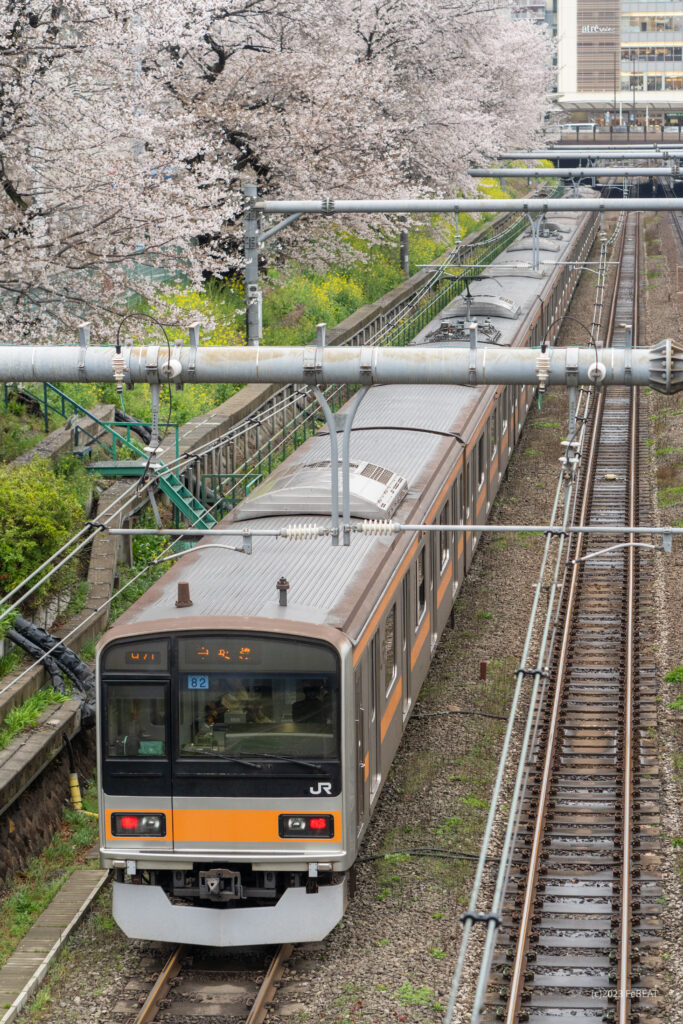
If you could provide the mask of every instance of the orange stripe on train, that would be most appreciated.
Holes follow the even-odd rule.
[[[430,621],[430,615],[426,613],[424,622],[417,637],[416,642],[412,650],[411,659],[411,669],[414,668],[421,650],[424,644],[425,640],[429,633]]]
[[[382,717],[380,729],[380,739],[383,741],[399,704],[403,689],[403,682],[402,677],[399,677],[394,686],[393,692]]]
[[[453,576],[453,563],[451,559],[448,570],[438,588],[437,593],[437,605],[440,605],[449,584]]]
[[[326,809],[319,813],[332,814],[334,819],[334,836],[326,839],[313,839],[309,836],[299,840],[291,838],[283,839],[279,836],[278,822],[279,814],[288,812],[270,810],[204,809],[174,809],[173,817],[174,841],[199,844],[203,842],[243,843],[320,842],[339,842],[341,834],[341,816],[339,811],[330,812]],[[306,810],[306,814],[316,813],[313,806]]]

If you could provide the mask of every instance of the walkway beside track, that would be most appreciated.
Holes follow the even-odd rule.
[[[0,1024],[11,1024],[42,982],[52,961],[74,929],[80,922],[94,899],[108,878],[108,871],[101,869],[77,869],[67,880],[48,906],[28,932],[8,961],[0,970],[0,1011],[4,1011],[0,1019]]]

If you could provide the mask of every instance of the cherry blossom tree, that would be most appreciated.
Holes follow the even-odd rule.
[[[219,168],[210,158],[216,143],[187,111],[166,99],[165,83],[146,68],[150,41],[155,49],[165,41],[159,32],[153,38],[131,2],[120,0],[113,6],[94,0],[32,6],[22,1],[5,5],[0,24],[3,73],[0,94],[0,313],[7,338],[31,338],[68,329],[84,318],[95,320],[120,315],[132,290],[147,292],[156,271],[180,271],[199,284],[206,264],[227,265],[221,247],[209,245],[200,252],[191,240],[199,234],[216,237],[225,218],[235,214]]]
[[[484,0],[352,0],[142,0],[6,0],[0,7],[0,317],[7,340],[45,340],[70,331],[83,318],[106,330],[120,318],[132,293],[152,298],[163,275],[181,274],[199,288],[208,275],[225,273],[238,264],[236,224],[242,205],[241,185],[249,179],[269,196],[443,194],[472,187],[465,169],[510,145],[530,142],[545,110],[549,71],[549,42],[541,29],[510,18],[507,6]],[[311,221],[298,224],[298,233],[316,231]]]

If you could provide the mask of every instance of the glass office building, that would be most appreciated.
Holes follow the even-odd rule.
[[[575,120],[619,121],[634,124],[683,123],[683,3],[664,0],[561,0],[557,5],[557,102]]]

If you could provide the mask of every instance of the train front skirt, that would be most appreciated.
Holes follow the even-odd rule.
[[[158,940],[161,935],[168,942],[223,947],[320,941],[327,936],[341,919],[345,911],[347,896],[347,884],[345,876],[340,884],[320,886],[317,893],[307,893],[305,887],[292,887],[287,889],[276,904],[259,907],[230,906],[218,908],[195,907],[171,903],[162,887],[113,882],[113,916],[120,928],[130,938]]]

